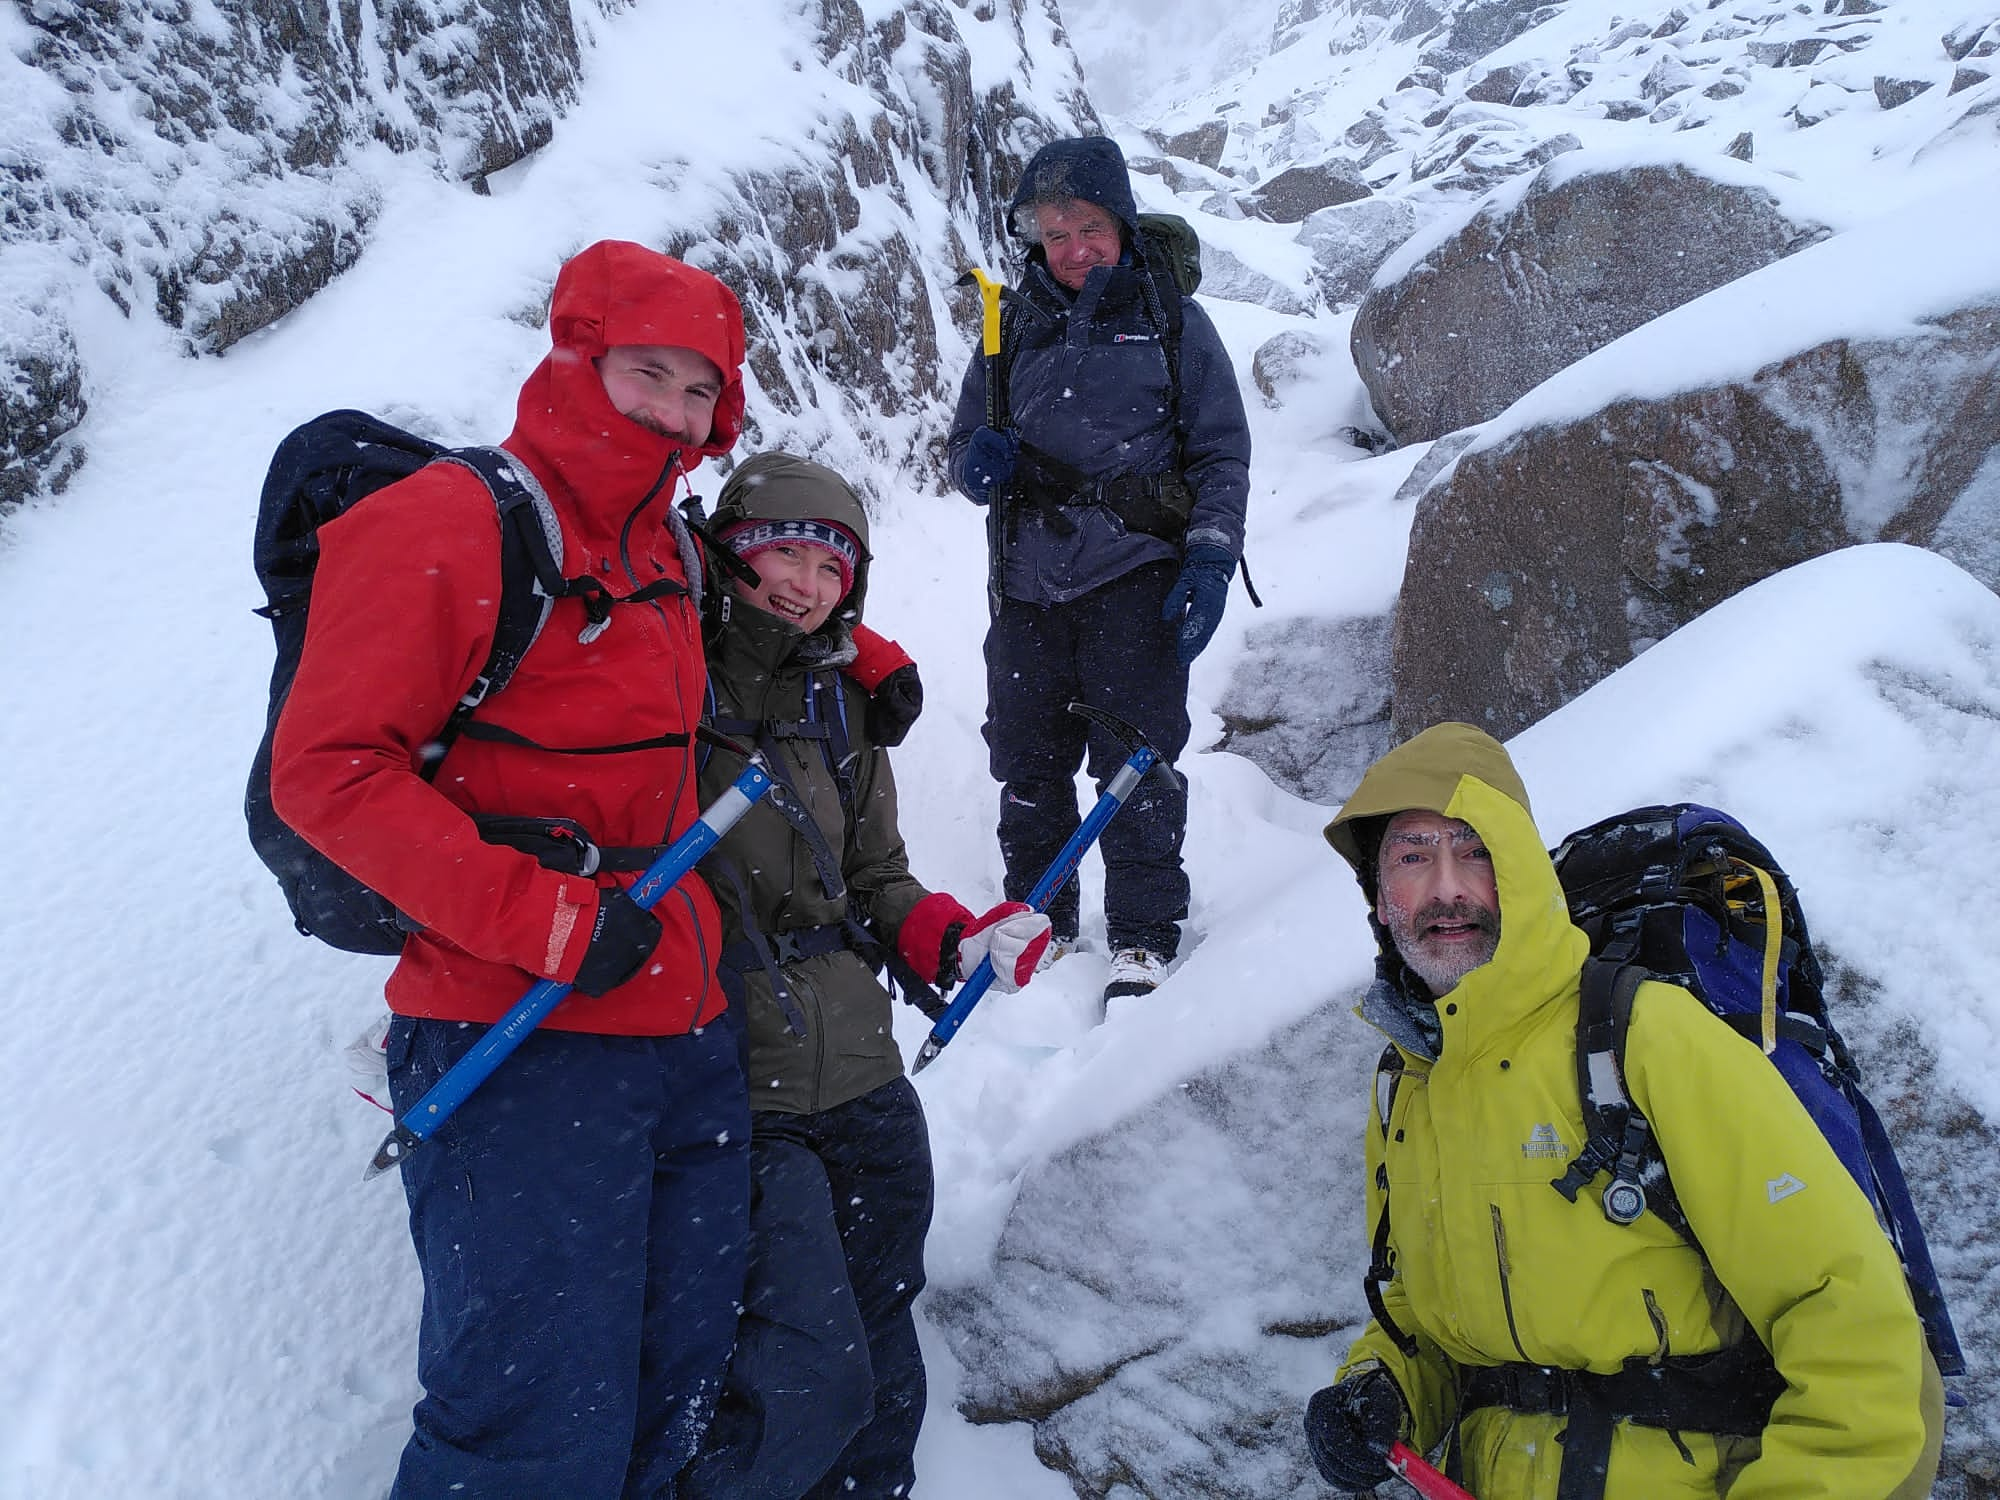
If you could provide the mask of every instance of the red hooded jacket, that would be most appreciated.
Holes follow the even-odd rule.
[[[481,481],[456,465],[431,465],[324,526],[304,653],[275,737],[272,785],[275,810],[311,843],[419,922],[386,986],[390,1008],[405,1016],[495,1021],[536,977],[573,980],[594,923],[600,885],[634,876],[571,877],[478,836],[469,813],[574,818],[603,846],[662,844],[686,830],[698,813],[693,745],[581,756],[460,737],[428,783],[417,773],[419,755],[488,658],[496,624],[501,549],[495,509]],[[593,575],[620,596],[663,578],[689,582],[666,512],[681,468],[728,450],[741,430],[744,333],[738,300],[715,278],[636,244],[600,241],[562,267],[550,310],[553,351],[524,383],[508,448],[542,481],[561,523],[565,576]],[[693,732],[702,711],[706,679],[697,602],[683,596],[613,608],[607,629],[586,643],[583,602],[559,599],[538,641],[478,718],[546,746],[583,749]],[[714,1018],[725,1004],[713,975],[720,937],[715,903],[698,876],[687,877],[655,907],[664,938],[643,972],[599,999],[572,993],[544,1023],[557,1029],[633,1035],[676,1035]],[[610,403],[592,361],[613,345],[672,345],[699,350],[725,374],[709,441],[692,454],[622,416]]]

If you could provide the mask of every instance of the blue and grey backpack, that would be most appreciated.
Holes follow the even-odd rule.
[[[1569,835],[1552,854],[1574,922],[1589,935],[1593,955],[1582,969],[1576,1067],[1588,1141],[1555,1187],[1571,1200],[1603,1171],[1611,1174],[1601,1198],[1607,1219],[1628,1225],[1650,1209],[1697,1249],[1648,1123],[1625,1092],[1622,1065],[1634,994],[1647,977],[1684,987],[1770,1058],[1867,1196],[1898,1254],[1937,1367],[1946,1377],[1965,1373],[1965,1363],[1913,1200],[1882,1121],[1864,1093],[1855,1063],[1826,1011],[1822,974],[1793,885],[1766,848],[1735,819],[1710,807],[1684,803],[1630,810]]]

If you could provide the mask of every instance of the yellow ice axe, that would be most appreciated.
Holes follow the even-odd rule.
[[[974,266],[958,277],[958,285],[976,284],[980,292],[982,304],[982,352],[989,360],[997,358],[1001,350],[1001,301],[1005,286]]]

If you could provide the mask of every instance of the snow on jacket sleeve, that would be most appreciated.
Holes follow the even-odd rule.
[[[1895,1255],[1864,1196],[1783,1079],[1762,1053],[1676,987],[1648,984],[1634,1005],[1627,1059],[1628,1087],[1656,1130],[1680,1202],[1713,1270],[1789,1382],[1763,1432],[1761,1456],[1740,1472],[1729,1500],[1789,1500],[1836,1495],[1852,1500],[1877,1500],[1901,1493],[1925,1448],[1923,1333]]]
[[[419,757],[484,664],[496,629],[500,572],[499,530],[492,502],[478,478],[436,466],[388,488],[322,528],[305,648],[275,736],[272,785],[275,811],[312,845],[419,922],[469,953],[546,977],[572,979],[594,920],[598,894],[592,881],[547,870],[527,854],[481,841],[469,815],[418,774]]]
[[[1181,425],[1184,471],[1197,496],[1184,544],[1220,546],[1237,558],[1242,554],[1249,487],[1250,433],[1233,364],[1210,318],[1192,298],[1184,298],[1184,322],[1180,347]]]

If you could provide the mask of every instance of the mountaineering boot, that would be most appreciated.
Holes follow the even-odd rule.
[[[1144,948],[1133,947],[1118,949],[1112,957],[1108,980],[1104,993],[1105,1003],[1122,997],[1150,993],[1163,981],[1170,961]]]
[[[1054,965],[1059,959],[1079,947],[1079,937],[1073,933],[1058,932],[1053,932],[1047,946],[1036,963],[1035,973],[1040,974]]]

